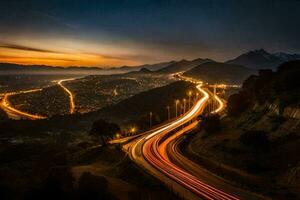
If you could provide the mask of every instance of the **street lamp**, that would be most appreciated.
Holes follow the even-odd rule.
[[[192,91],[190,91],[188,92],[189,100],[189,110],[191,106],[191,99]]]
[[[176,101],[175,99],[175,105],[176,117],[176,119],[178,115],[178,111],[177,107],[180,101],[177,99]]]
[[[136,131],[136,128],[134,127],[132,127],[130,131],[133,135]]]
[[[183,113],[185,113],[186,109],[186,99],[183,99],[184,106],[183,107]]]
[[[152,126],[152,112],[150,112],[149,115],[149,123],[151,129]]]
[[[168,116],[168,120],[170,120],[170,106],[165,107],[167,108]]]

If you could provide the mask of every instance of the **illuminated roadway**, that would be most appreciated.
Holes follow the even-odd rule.
[[[159,145],[158,151],[163,159],[172,164],[185,171],[189,173],[195,183],[199,182],[203,184],[207,187],[213,190],[212,186],[218,188],[216,193],[230,194],[234,196],[225,196],[217,198],[217,196],[209,197],[204,197],[205,199],[249,199],[253,200],[260,199],[264,199],[266,198],[256,194],[239,188],[234,186],[222,178],[210,172],[206,169],[202,167],[190,160],[182,153],[180,148],[180,144],[184,139],[184,135],[192,130],[197,126],[199,122],[195,121],[182,129],[173,134],[169,137],[161,142]],[[214,97],[219,104],[218,108],[211,113],[216,113],[221,112],[224,108],[224,103],[219,97],[215,95]]]
[[[185,171],[179,167],[173,164],[170,160],[166,158],[167,154],[164,147],[160,145],[167,138],[170,132],[174,131],[190,121],[202,112],[206,105],[209,98],[209,94],[198,85],[197,88],[202,94],[203,96],[193,107],[190,111],[170,124],[145,136],[141,138],[129,149],[132,159],[142,166],[146,166],[149,171],[149,163],[150,165],[150,171],[153,171],[152,167],[156,169],[161,173],[168,177],[169,179],[161,178],[162,175],[158,175],[158,178],[163,180],[167,185],[171,185],[173,189],[178,191],[181,195],[186,197],[189,199],[195,199],[199,198],[210,199],[239,199],[224,192],[206,184],[199,180],[194,176]],[[186,127],[194,127],[197,122],[194,122]],[[177,184],[181,185],[189,191],[186,191],[178,186]],[[144,162],[148,162],[145,165]]]
[[[74,96],[72,92],[66,87],[63,84],[63,82],[74,80],[76,79],[74,78],[69,78],[71,79],[66,79],[60,80],[56,83],[68,94],[70,103],[70,114],[73,114],[75,111],[75,105]]]
[[[196,86],[202,95],[202,97],[191,109],[181,117],[159,128],[149,131],[133,141],[123,146],[123,147],[129,154],[131,159],[150,173],[155,176],[175,191],[181,196],[187,199],[230,199],[234,200],[239,199],[263,199],[262,197],[247,191],[235,187],[221,178],[216,176],[184,157],[178,147],[183,135],[195,128],[199,122],[192,120],[202,113],[209,99],[209,94],[205,90],[201,88],[201,83]],[[219,112],[224,108],[224,104],[220,98],[216,96],[213,97],[219,102],[219,106],[214,112]]]
[[[9,96],[20,94],[36,92],[43,90],[41,89],[34,89],[32,90],[23,91],[17,92],[13,92],[4,94],[2,100],[1,98],[0,107],[12,118],[16,118],[14,119],[20,118],[33,120],[42,119],[46,118],[46,117],[39,115],[35,114],[31,114],[17,109],[12,106],[11,105],[8,98],[9,98]]]
[[[9,101],[9,97],[15,95],[29,93],[38,92],[44,90],[42,89],[33,89],[31,90],[22,91],[16,92],[12,92],[8,93],[0,94],[1,99],[0,102],[0,108],[4,110],[8,115],[10,118],[17,119],[21,118],[24,119],[28,119],[32,120],[43,119],[48,118],[46,117],[41,115],[28,113],[17,109],[12,106]],[[62,82],[68,81],[75,80],[75,78],[71,78],[69,79],[65,79],[57,81],[53,81],[55,82],[68,94],[70,101],[70,114],[73,114],[75,111],[75,107],[74,96],[70,90],[62,84],[64,83]]]

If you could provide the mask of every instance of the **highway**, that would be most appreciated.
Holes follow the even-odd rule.
[[[74,95],[68,88],[63,85],[63,82],[74,80],[76,79],[74,78],[69,78],[71,79],[66,79],[60,80],[56,83],[68,94],[69,98],[70,110],[70,114],[73,114],[75,111],[75,106]]]
[[[23,94],[28,93],[38,92],[44,90],[41,88],[39,89],[35,89],[22,91],[5,93],[4,94],[0,94],[1,99],[0,102],[0,108],[4,110],[8,115],[10,118],[15,119],[24,119],[35,120],[48,118],[46,117],[41,115],[28,113],[17,109],[12,106],[9,101],[9,97],[15,95]],[[75,80],[75,78],[71,78],[69,79],[64,79],[56,81],[52,81],[57,83],[68,95],[70,100],[70,114],[73,114],[75,111],[75,105],[74,96],[70,90],[62,84],[64,83],[62,82],[68,81]]]
[[[240,199],[252,199],[250,200],[267,199],[264,197],[259,195],[245,190],[238,187],[234,186],[230,183],[224,179],[210,172],[206,169],[200,166],[186,157],[181,151],[180,144],[184,139],[184,135],[192,130],[200,123],[196,121],[173,134],[162,142],[159,146],[159,151],[162,156],[164,160],[171,162],[178,167],[187,172],[199,181],[207,185],[211,186],[227,193],[233,195],[233,199],[237,198]],[[221,112],[224,108],[224,104],[218,96],[213,97],[219,102],[219,106],[211,113],[216,113]]]
[[[9,101],[9,97],[13,95],[15,95],[27,93],[38,92],[42,90],[43,89],[34,89],[32,90],[23,91],[7,93],[3,94],[3,98],[1,99],[0,106],[8,115],[10,118],[17,119],[21,119],[19,118],[26,119],[35,120],[40,119],[44,119],[47,117],[35,114],[31,114],[17,109],[12,106],[11,105]]]
[[[197,88],[202,95],[202,96],[189,111],[182,116],[176,119],[171,122],[139,136],[138,138],[124,145],[123,144],[123,149],[129,153],[131,159],[145,170],[159,179],[181,196],[187,199],[220,199],[224,200],[249,199],[265,199],[260,196],[233,186],[228,182],[204,169],[188,159],[181,153],[178,147],[184,135],[195,128],[199,122],[194,120],[198,115],[202,113],[211,95],[205,90],[201,86],[197,81],[189,79],[188,80],[181,76],[180,78],[194,83],[198,83]],[[224,108],[224,103],[217,95],[213,96],[219,104],[214,113],[222,111]]]

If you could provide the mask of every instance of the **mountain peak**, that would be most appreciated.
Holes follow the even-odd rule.
[[[247,54],[256,54],[266,56],[272,55],[264,49],[262,48],[259,49],[257,49],[249,51]]]
[[[147,68],[144,67],[140,69],[139,72],[148,73],[153,72]]]
[[[268,53],[265,49],[261,48],[253,51],[256,51],[254,52],[263,53]]]
[[[290,54],[281,52],[272,54],[272,53],[267,52],[265,49],[261,48],[261,49],[252,50],[247,53],[243,54],[232,60],[227,61],[227,63],[238,64],[242,65],[249,68],[256,69],[275,69],[281,64],[288,61],[300,59],[300,55],[296,54]]]

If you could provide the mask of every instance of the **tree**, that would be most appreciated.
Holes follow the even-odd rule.
[[[94,122],[90,131],[90,134],[93,136],[100,137],[103,144],[106,144],[106,138],[114,136],[117,132],[120,132],[120,127],[116,124],[108,122],[107,122],[104,120],[100,119]]]

